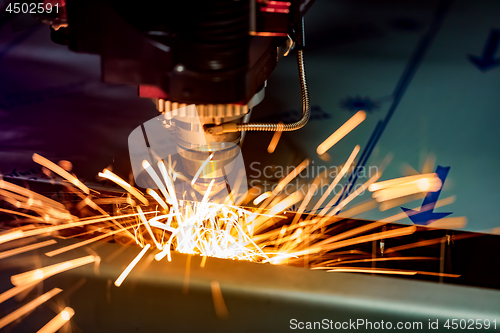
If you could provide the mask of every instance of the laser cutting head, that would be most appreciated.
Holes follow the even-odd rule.
[[[97,54],[101,57],[101,73],[104,82],[135,85],[139,87],[139,96],[155,100],[158,110],[175,134],[176,152],[181,156],[183,165],[189,176],[198,179],[193,186],[200,193],[205,193],[213,179],[212,189],[215,193],[225,187],[224,181],[244,138],[244,129],[239,129],[235,132],[214,134],[210,129],[214,126],[227,125],[234,129],[249,121],[251,109],[262,100],[266,81],[276,66],[280,56],[288,54],[295,44],[303,45],[303,17],[314,1],[306,0],[273,1],[251,0],[211,0],[199,2],[144,0],[140,4],[115,0],[44,0],[50,2],[59,3],[60,11],[49,14],[37,14],[41,20],[51,26],[51,37],[54,42],[67,45],[72,51]],[[194,104],[197,116],[174,113]],[[285,130],[294,130],[307,123],[308,113],[304,107],[306,117],[296,126],[288,126]],[[278,130],[274,124],[259,130]],[[203,165],[206,159],[212,155],[211,159]]]
[[[157,99],[157,105],[158,109],[167,122],[175,129],[176,151],[180,157],[185,171],[193,179],[192,186],[195,190],[204,195],[209,187],[212,196],[225,188],[231,188],[228,182],[227,175],[234,171],[235,159],[242,158],[240,152],[245,133],[241,132],[225,133],[221,135],[212,134],[206,129],[216,125],[232,123],[244,123],[248,122],[252,108],[263,100],[265,92],[263,87],[246,105],[229,104],[209,105],[189,105],[174,103],[167,100]]]
[[[225,198],[237,186],[246,192],[246,178],[244,165],[240,147],[245,133],[238,132],[219,135],[212,135],[205,130],[204,126],[214,126],[214,106],[180,105],[163,101],[157,101],[164,106],[162,114],[146,122],[134,130],[129,137],[129,149],[134,177],[137,185],[146,188],[158,188],[158,184],[144,166],[143,160],[154,169],[159,176],[164,174],[158,164],[161,160],[172,175],[178,175],[180,182],[176,182],[176,197],[182,197],[187,192],[191,193],[193,189],[204,196],[212,197],[224,189],[228,191],[222,194]],[[225,116],[219,111],[220,118],[216,121],[227,123],[241,121],[249,116],[248,108],[240,106],[225,106]],[[192,194],[190,200],[194,199]]]

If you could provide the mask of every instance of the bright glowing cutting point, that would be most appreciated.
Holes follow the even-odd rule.
[[[237,181],[230,194],[219,201],[210,201],[210,191],[214,184],[213,178],[201,202],[193,202],[186,200],[187,193],[176,192],[174,167],[169,157],[168,168],[163,160],[158,161],[158,174],[147,161],[143,164],[162,191],[146,190],[156,201],[147,206],[131,200],[132,195],[144,204],[149,203],[141,192],[108,170],[104,170],[100,175],[113,181],[130,192],[116,197],[99,197],[97,193],[87,197],[72,187],[67,188],[80,196],[82,207],[87,205],[103,215],[79,219],[68,212],[64,205],[16,185],[0,180],[0,196],[11,205],[27,209],[40,216],[25,214],[24,217],[43,222],[24,228],[17,228],[0,234],[0,244],[11,241],[10,246],[20,246],[0,253],[0,257],[13,255],[54,243],[50,241],[24,246],[36,240],[17,240],[23,238],[45,234],[64,229],[89,225],[88,231],[83,234],[98,232],[98,236],[51,251],[45,255],[53,256],[133,228],[132,235],[137,243],[144,247],[114,282],[118,288],[150,248],[155,245],[161,250],[154,258],[159,261],[166,256],[171,261],[171,251],[202,256],[201,268],[205,265],[207,257],[213,257],[269,263],[314,264],[329,269],[349,269],[349,267],[336,267],[331,263],[325,263],[323,254],[329,251],[378,240],[404,236],[415,232],[416,226],[371,233],[388,220],[398,220],[402,214],[345,231],[334,235],[325,235],[323,230],[338,220],[332,218],[367,188],[374,191],[375,199],[392,198],[415,191],[426,192],[441,184],[436,174],[425,174],[375,183],[380,175],[378,173],[337,205],[340,192],[316,216],[308,215],[305,219],[303,213],[326,175],[318,175],[305,195],[300,189],[290,195],[285,191],[294,177],[307,168],[310,162],[307,158],[281,180],[273,192],[256,193],[257,186],[239,198],[238,189],[242,180]],[[23,273],[10,278],[15,286],[0,295],[0,303],[27,290],[50,276],[97,260],[96,256],[89,256]],[[347,161],[313,209],[315,213],[344,176],[349,173],[360,148],[356,146]],[[227,314],[219,284],[214,281],[212,288],[216,310],[220,316]],[[359,204],[344,212],[349,216],[376,207],[377,200],[370,200]],[[282,211],[303,200],[293,218]],[[114,205],[113,217],[99,207],[97,203]],[[440,220],[448,226],[466,222],[463,218]],[[58,315],[62,323],[71,318],[71,311],[65,310]],[[252,198],[259,207],[247,209],[240,207],[239,203],[247,204]],[[211,153],[192,182],[196,180],[213,157]],[[421,206],[422,211],[440,206],[439,200],[434,207]],[[190,266],[186,264],[186,278],[188,282]],[[186,177],[179,173],[178,178],[188,181]],[[163,208],[156,212],[157,203]],[[361,261],[352,260],[346,263],[356,263]],[[128,214],[136,210],[137,214]]]

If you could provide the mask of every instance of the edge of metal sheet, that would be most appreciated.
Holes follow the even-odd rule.
[[[43,290],[58,287],[64,289],[57,303],[72,307],[75,311],[72,323],[75,332],[156,332],[163,331],[184,332],[274,332],[289,331],[297,322],[351,322],[360,319],[373,322],[422,322],[422,331],[428,330],[429,321],[438,320],[441,327],[447,319],[487,319],[500,325],[500,291],[489,289],[451,285],[364,274],[332,273],[282,265],[262,264],[213,258],[207,258],[205,267],[200,267],[201,257],[196,255],[190,257],[189,274],[186,274],[188,255],[172,253],[172,262],[154,260],[154,251],[148,252],[119,288],[113,284],[122,271],[140,251],[139,246],[126,246],[110,243],[96,243],[87,248],[81,248],[50,258],[43,254],[49,250],[70,244],[76,241],[56,239],[58,244],[22,255],[3,260],[0,264],[2,269],[0,280],[3,291],[11,288],[5,284],[11,275],[40,267],[91,254],[98,254],[102,259],[98,266],[92,264],[77,268],[49,278],[43,282]],[[223,318],[216,317],[211,291],[211,281],[218,281],[230,316]],[[26,319],[12,328],[13,332],[38,329],[52,317],[36,315],[37,309]],[[356,330],[371,331],[369,327],[363,326]]]

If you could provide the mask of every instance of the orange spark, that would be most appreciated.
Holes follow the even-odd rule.
[[[278,130],[279,131],[275,131],[267,149],[268,153],[271,154],[274,152],[277,146],[279,141],[282,134],[282,131]],[[278,128],[282,128],[280,127],[284,124],[280,123],[278,124]]]
[[[411,227],[400,228],[392,230],[371,234],[333,243],[334,244],[325,245],[320,247],[316,245],[312,245],[319,250],[325,251],[329,251],[344,247],[372,241],[387,238],[391,238],[408,235],[413,233],[417,230],[417,226],[409,226]]]
[[[151,244],[147,244],[141,251],[132,261],[121,274],[114,283],[116,287],[120,287],[123,282],[125,279],[147,251],[150,248]]]
[[[0,253],[0,259],[2,259],[19,254],[37,249],[43,247],[55,244],[58,243],[54,240],[50,240],[42,242],[41,242],[29,245],[22,247],[15,248],[11,250],[5,251]]]
[[[61,212],[66,212],[66,209],[64,205],[56,201],[39,194],[20,186],[14,184],[9,182],[4,181],[0,179],[0,187],[8,191],[16,193],[28,198],[27,200],[31,199],[34,201],[39,201],[44,204],[49,211],[52,209]],[[71,216],[67,212],[66,215]]]
[[[74,314],[75,313],[73,309],[69,307],[65,307],[61,312],[45,325],[36,333],[54,333],[58,331],[61,327],[69,321]]]
[[[160,179],[155,171],[152,167],[147,160],[143,160],[142,165],[143,167],[147,172],[153,180],[164,196],[167,200],[168,203],[170,197],[165,186]]]
[[[83,201],[84,203],[88,205],[95,210],[100,212],[101,213],[105,216],[111,216],[88,197],[84,197],[86,198]],[[134,239],[134,235],[133,235],[119,223],[114,219],[111,219],[112,222],[119,228],[127,234],[130,238]]]
[[[201,261],[200,266],[201,268],[205,267],[207,256],[203,256]]]
[[[7,233],[6,233],[0,237],[0,244],[16,239],[39,235],[49,233],[56,231],[70,228],[75,227],[107,221],[115,219],[121,219],[129,217],[138,216],[138,212],[133,214],[126,214],[112,217],[96,218],[63,224],[55,226],[45,227],[27,231],[19,231],[19,230]],[[146,214],[156,213],[156,210],[151,212],[147,212]]]
[[[352,267],[345,267],[341,268],[337,268],[326,271],[329,272],[347,272],[368,273],[388,274],[405,275],[416,275],[418,271],[411,271],[392,269],[384,269],[370,268],[366,268],[358,267],[360,268]]]
[[[326,215],[324,219],[327,219],[332,216],[336,214],[355,198],[363,192],[374,182],[380,177],[380,173],[378,172],[368,180],[368,181],[358,188],[352,193],[339,203],[331,212]],[[328,204],[320,213],[320,215],[324,215],[333,205],[337,201],[337,197],[343,192],[339,192],[336,197],[333,198]]]
[[[291,172],[283,179],[281,180],[272,192],[273,195],[277,195],[279,193],[285,188],[288,183],[298,175],[309,165],[310,161],[310,159],[306,159],[302,162]]]
[[[302,199],[303,196],[300,190],[299,190],[290,195],[280,202],[275,205],[271,208],[270,213],[271,215],[275,215],[280,213],[289,207],[298,202]]]
[[[98,175],[103,178],[106,178],[114,182],[126,190],[134,196],[145,205],[149,205],[149,202],[137,189],[133,187],[117,175],[106,169],[104,169],[102,173],[101,171]]]
[[[162,248],[161,244],[157,241],[147,220],[140,206],[138,206],[137,209],[139,213],[140,218],[142,222],[146,228],[148,232],[155,244],[158,249],[161,250]]]
[[[1,234],[0,235],[0,244],[24,237],[24,232],[20,230],[16,230],[16,231],[9,232],[5,232]]]
[[[163,209],[168,210],[168,207],[165,202],[155,191],[151,189],[147,189],[147,191],[146,192],[154,198],[160,205]]]
[[[331,158],[331,156],[326,152],[323,154],[319,155],[319,158],[324,161],[327,162],[329,162]]]
[[[175,210],[179,209],[178,208],[177,198],[176,195],[175,190],[172,179],[167,171],[164,163],[162,159],[157,164],[163,177],[169,193],[172,200],[172,204],[173,204]]]
[[[401,206],[406,203],[416,200],[424,198],[426,194],[424,193],[418,193],[416,194],[404,197],[396,198],[391,200],[385,201],[380,203],[379,208],[380,211],[384,211],[395,207]]]
[[[382,226],[386,224],[378,222],[372,222],[372,223],[355,228],[336,235],[324,240],[317,243],[314,245],[320,247],[324,245],[329,244],[333,242],[337,242],[344,239],[351,237],[355,235],[369,231]]]
[[[226,305],[224,301],[219,282],[215,281],[212,281],[211,286],[213,302],[214,302],[214,306],[217,317],[222,318],[227,318],[229,314]]]
[[[32,301],[23,306],[2,318],[0,320],[0,328],[2,328],[32,311],[37,307],[44,303],[62,291],[60,288],[55,288],[50,291],[38,297]]]
[[[365,111],[359,111],[348,120],[332,134],[322,143],[318,146],[317,151],[318,155],[322,155],[351,131],[363,121],[365,120],[366,116]]]
[[[92,238],[76,243],[63,247],[57,249],[49,252],[45,253],[46,256],[51,257],[58,255],[63,253],[77,248],[83,246],[90,244],[97,241],[111,236],[118,233],[123,232],[123,230],[119,229],[121,230],[115,230],[96,237]],[[124,229],[129,229],[135,226],[130,226]]]
[[[442,184],[440,179],[437,177],[430,178],[422,178],[411,182],[405,183],[375,191],[372,196],[379,202],[387,201],[406,196],[424,192],[432,192],[436,191],[440,189]]]
[[[97,205],[101,205],[116,204],[116,205],[121,204],[131,204],[131,200],[127,197],[119,197],[115,198],[97,198],[92,201]]]
[[[45,221],[43,218],[27,214],[26,214],[19,212],[7,209],[0,208],[0,212],[3,212],[16,215],[27,217],[32,219],[44,222]]]
[[[416,175],[397,178],[384,181],[373,184],[369,187],[369,191],[374,192],[374,191],[378,191],[386,188],[410,183],[417,181],[417,182],[421,179],[429,179],[437,178],[439,179],[435,173],[429,173],[425,174],[420,174]]]
[[[309,189],[305,197],[302,201],[300,206],[299,207],[291,224],[292,226],[298,222],[306,208],[316,191],[318,187],[320,182],[324,179],[327,174],[327,170],[325,170],[325,171],[316,176],[316,177]]]
[[[55,164],[49,160],[35,153],[32,157],[34,162],[35,162],[58,174],[65,179],[77,187],[86,194],[89,194],[90,192],[89,188],[83,184],[80,180],[59,166]]]
[[[83,257],[60,263],[48,266],[23,273],[11,276],[11,283],[16,286],[20,286],[34,282],[38,282],[59,273],[85,265],[96,261],[98,257],[91,255],[89,256]]]
[[[0,304],[9,299],[19,294],[24,291],[29,289],[36,285],[39,281],[35,281],[35,282],[20,286],[16,286],[0,294]]]
[[[326,199],[330,194],[342,178],[347,172],[351,166],[355,158],[360,150],[360,146],[356,145],[355,147],[348,158],[346,162],[339,173],[332,182],[327,189],[320,199],[313,208],[311,212],[316,212],[321,206]]]
[[[456,278],[462,276],[458,274],[443,273],[431,272],[421,271],[417,271],[417,274],[424,275],[436,276],[449,277]]]

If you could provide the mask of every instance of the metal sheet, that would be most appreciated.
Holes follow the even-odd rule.
[[[70,325],[77,331],[89,332],[278,332],[290,330],[293,319],[303,322],[324,321],[347,322],[359,319],[372,322],[421,322],[424,331],[428,330],[429,320],[438,320],[441,328],[447,319],[457,318],[488,319],[500,323],[500,291],[407,280],[396,278],[344,273],[329,273],[301,268],[208,258],[205,267],[200,268],[200,256],[193,256],[191,260],[188,289],[185,294],[187,255],[173,253],[172,262],[154,260],[152,250],[147,254],[118,289],[112,283],[140,250],[137,246],[124,247],[118,244],[100,243],[91,247],[102,259],[97,275],[95,266],[87,265],[50,278],[43,285],[44,291],[57,286],[64,291],[56,302],[58,307],[70,306],[76,311]],[[5,282],[11,274],[33,269],[35,261],[43,266],[89,254],[89,250],[79,249],[51,258],[44,257],[42,250],[37,257],[32,254],[2,262],[4,268],[1,278],[3,289],[9,288]],[[43,326],[55,314],[45,309],[37,309],[20,323],[10,328],[12,332],[32,331]],[[226,319],[216,317],[213,304],[210,283],[218,280],[229,315]],[[1,312],[5,312],[16,305],[14,301],[1,304]],[[117,250],[122,252],[109,262],[105,259]],[[57,247],[74,242],[58,240]],[[369,327],[359,326],[358,331],[371,331]],[[23,265],[24,269],[11,267]]]

